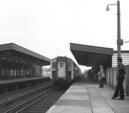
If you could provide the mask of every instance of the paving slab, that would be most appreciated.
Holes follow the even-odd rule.
[[[47,112],[48,113],[129,113],[129,97],[127,96],[126,95],[125,100],[112,100],[111,98],[114,92],[114,90],[106,85],[105,86],[104,88],[99,88],[99,85],[97,84],[92,84],[80,83],[76,83],[72,85],[64,94]]]

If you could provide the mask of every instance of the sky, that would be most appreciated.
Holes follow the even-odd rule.
[[[107,13],[106,8],[107,4],[116,4],[118,0],[0,0],[0,44],[11,43],[15,43],[19,45],[51,59],[60,56],[66,56],[73,59],[76,63],[75,59],[70,50],[70,43],[74,43],[88,45],[113,48],[115,51],[117,47],[116,43],[117,35],[117,6],[110,6],[110,11]],[[129,40],[129,0],[120,0],[121,10],[121,38],[125,41]],[[122,50],[129,50],[129,43],[125,43],[122,47]]]

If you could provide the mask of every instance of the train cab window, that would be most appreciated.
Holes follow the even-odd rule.
[[[56,68],[56,63],[54,61],[52,64],[52,68],[56,69],[54,68]]]
[[[60,62],[59,66],[60,64],[60,67],[64,67],[64,62]]]
[[[71,62],[68,62],[68,69],[72,68],[71,67]]]

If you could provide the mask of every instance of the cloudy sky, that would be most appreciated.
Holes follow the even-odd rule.
[[[36,52],[49,58],[53,58],[57,56],[66,56],[71,58],[75,60],[70,50],[70,43],[75,43],[89,45],[114,48],[115,51],[117,47],[116,45],[117,33],[117,23],[116,6],[111,6],[111,11],[107,12],[106,9],[107,4],[115,4],[118,0],[0,0],[0,44],[11,43],[15,43],[28,49]],[[125,41],[129,40],[129,0],[121,0],[121,38],[125,40]],[[129,43],[127,43],[122,46],[122,50],[129,50]]]

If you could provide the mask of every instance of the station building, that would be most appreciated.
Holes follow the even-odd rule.
[[[96,65],[100,65],[100,64],[104,66],[105,68],[112,67],[117,67],[117,51],[115,51],[111,48],[100,47],[94,46],[86,45],[71,43],[70,45],[70,49],[72,52],[75,58],[79,64],[87,66],[91,66],[91,67]],[[121,56],[123,60],[123,64],[125,65],[129,65],[129,51],[125,50],[122,50],[121,52]]]
[[[46,57],[29,50],[16,44],[12,43],[10,43],[6,44],[0,45],[0,79],[8,79],[12,78],[27,77],[38,77],[42,76],[42,66],[47,65],[51,64],[50,63],[50,59]]]

